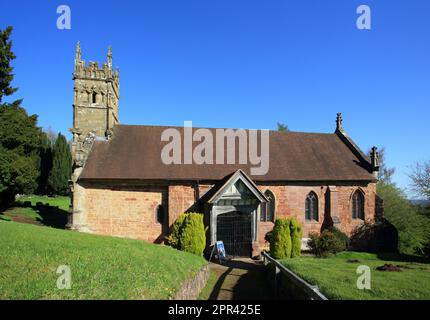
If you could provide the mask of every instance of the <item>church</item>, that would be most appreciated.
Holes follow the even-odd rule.
[[[376,185],[379,167],[377,150],[373,147],[370,156],[365,155],[343,129],[342,114],[337,114],[334,133],[286,132],[268,131],[267,136],[269,147],[268,168],[264,174],[252,174],[252,165],[244,162],[209,163],[165,163],[160,155],[167,142],[161,138],[167,127],[150,125],[123,125],[119,120],[120,78],[118,69],[114,69],[112,63],[112,49],[108,50],[107,61],[100,66],[95,62],[86,63],[81,58],[81,47],[77,43],[73,75],[74,85],[72,143],[73,171],[70,183],[72,194],[71,212],[68,225],[70,229],[90,233],[137,239],[163,244],[175,220],[184,212],[203,212],[206,227],[208,248],[220,239],[224,242],[227,253],[236,256],[256,256],[267,247],[266,234],[272,230],[276,218],[295,217],[302,223],[304,242],[310,232],[319,232],[324,228],[333,225],[348,234],[365,221],[371,221],[382,214],[382,204],[376,193]],[[206,132],[215,134],[215,128],[205,128]],[[176,127],[177,132],[185,133],[186,128]],[[237,146],[233,146],[234,153],[238,154]]]

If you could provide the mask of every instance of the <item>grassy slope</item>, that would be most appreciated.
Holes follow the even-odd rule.
[[[165,299],[172,296],[184,280],[191,277],[207,263],[203,258],[175,250],[169,247],[151,244],[141,241],[99,236],[12,222],[0,221],[0,299]],[[72,290],[57,290],[56,282],[59,275],[55,273],[59,265],[69,265],[72,273]]]
[[[351,252],[345,252],[332,257],[324,259],[312,257],[305,257],[286,260],[282,261],[283,264],[307,281],[312,284],[316,284],[325,295],[330,299],[430,299],[430,264],[381,260],[375,254]],[[359,275],[355,272],[359,265],[366,265],[370,267],[371,271],[371,290],[359,290],[356,286],[356,282]],[[395,272],[379,271],[375,268],[386,263],[407,266],[400,272]],[[359,259],[360,263],[350,263],[346,261],[349,259]]]

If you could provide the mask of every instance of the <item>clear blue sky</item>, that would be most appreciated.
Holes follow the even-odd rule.
[[[105,61],[108,45],[113,45],[113,64],[120,67],[121,81],[120,121],[127,124],[182,125],[184,120],[192,120],[195,126],[275,129],[277,121],[286,123],[292,131],[333,132],[336,112],[342,111],[346,131],[364,151],[374,145],[386,148],[388,165],[396,167],[395,181],[402,187],[408,187],[407,170],[414,162],[430,159],[429,135],[430,103],[430,0],[397,1],[297,0],[270,1],[234,0],[70,1],[0,1],[0,28],[13,24],[13,49],[16,55],[14,85],[20,88],[13,98],[24,98],[24,106],[29,112],[39,114],[39,124],[64,133],[72,124],[73,63],[76,41],[81,40],[83,60]],[[356,27],[356,8],[361,4],[368,4],[372,10],[372,30],[359,31]],[[61,3],[71,7],[72,30],[56,29],[57,7]]]

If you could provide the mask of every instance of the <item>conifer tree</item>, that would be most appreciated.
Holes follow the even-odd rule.
[[[52,168],[48,180],[49,187],[51,192],[55,194],[61,195],[65,195],[69,194],[69,181],[71,177],[72,167],[72,159],[70,149],[65,137],[60,133],[59,133],[52,150]]]

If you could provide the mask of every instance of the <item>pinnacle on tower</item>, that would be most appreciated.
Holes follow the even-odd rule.
[[[107,58],[108,56],[108,62],[107,60],[109,68],[112,68],[112,48],[113,47],[109,46],[108,51]]]
[[[76,61],[80,61],[81,59],[81,54],[80,41],[78,41],[76,47],[75,55],[75,59]]]

